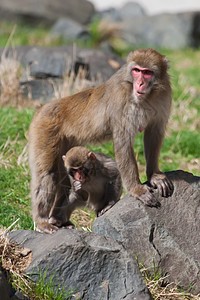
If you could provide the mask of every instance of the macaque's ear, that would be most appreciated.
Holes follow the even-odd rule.
[[[62,157],[63,161],[65,161],[66,156],[64,154]]]
[[[88,158],[91,160],[96,160],[96,157],[94,153],[93,152],[89,152],[88,154]]]
[[[169,70],[170,64],[169,60],[165,57],[164,56],[164,60],[167,66],[167,70],[168,68]]]

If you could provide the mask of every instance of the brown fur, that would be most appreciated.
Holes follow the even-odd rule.
[[[62,203],[68,198],[70,186],[69,179],[67,179],[62,160],[62,156],[72,147],[89,143],[96,143],[112,139],[114,144],[115,158],[127,191],[148,205],[157,206],[157,201],[147,185],[141,185],[136,161],[133,149],[134,136],[144,128],[144,143],[148,180],[165,196],[171,195],[173,188],[172,184],[160,171],[158,165],[158,159],[171,106],[171,90],[169,78],[167,71],[167,59],[153,49],[141,49],[130,53],[127,59],[127,63],[106,82],[98,87],[81,92],[72,96],[49,103],[43,106],[33,119],[30,128],[29,162],[32,176],[31,187],[33,219],[38,224],[48,221],[49,217],[53,216],[63,224],[66,220],[61,209],[51,210],[56,201],[56,207],[62,207]],[[139,65],[150,68],[154,73],[144,96],[138,100],[135,94],[133,77],[131,71],[133,67]]]

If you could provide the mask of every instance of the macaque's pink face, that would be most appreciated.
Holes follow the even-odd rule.
[[[137,99],[141,98],[146,94],[150,92],[151,84],[154,74],[152,70],[147,68],[142,68],[138,66],[136,66],[132,69],[133,83],[133,92]]]
[[[86,179],[86,175],[84,171],[84,168],[82,167],[78,168],[78,167],[76,168],[71,168],[70,171],[71,175],[73,176],[74,180],[79,181],[82,183],[84,183]]]

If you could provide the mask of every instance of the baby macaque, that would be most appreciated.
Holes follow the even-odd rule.
[[[69,199],[63,206],[66,212],[67,227],[71,228],[73,225],[69,220],[71,214],[75,208],[82,206],[87,206],[94,210],[97,216],[101,216],[119,200],[122,193],[122,184],[121,177],[114,160],[106,155],[101,153],[95,153],[82,146],[78,146],[70,149],[66,154],[62,156],[67,173],[70,179],[71,187],[69,195]],[[51,224],[51,217],[50,222]]]

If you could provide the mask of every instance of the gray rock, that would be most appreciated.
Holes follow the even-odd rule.
[[[112,22],[119,22],[128,18],[133,18],[137,16],[141,16],[146,15],[146,13],[144,9],[139,3],[135,2],[126,2],[122,7],[118,9],[113,7],[99,12],[97,12],[96,16],[102,19],[105,19]]]
[[[0,296],[2,300],[9,300],[10,298],[10,291],[11,289],[9,285],[3,270],[1,266],[0,267]]]
[[[50,79],[32,79],[34,80],[25,81],[21,82],[22,94],[25,97],[29,99],[35,100],[39,100],[43,102],[44,103],[50,101],[55,96],[56,92],[56,90],[61,83],[61,80],[57,79],[52,80]]]
[[[97,12],[95,16],[94,15],[94,20],[95,18],[100,19],[98,18],[102,19],[105,19],[112,22],[117,22],[121,21],[121,17],[120,12],[119,10],[113,7],[111,8]]]
[[[52,77],[50,78],[62,78],[65,73],[66,73],[67,69],[71,70],[72,66],[72,55],[73,49],[69,46],[66,50],[62,48],[58,47],[53,48],[43,47],[33,47],[29,49],[23,56],[21,61],[25,68],[29,70],[29,75],[34,78],[41,79]],[[16,49],[17,53],[20,53],[20,47]]]
[[[90,300],[99,299],[120,300],[124,299],[129,300],[138,300],[153,299],[145,285],[134,257],[127,252],[122,245],[111,238],[108,238],[91,233],[73,230],[62,229],[51,235],[38,233],[33,231],[18,230],[10,233],[10,240],[19,244],[23,247],[28,248],[32,250],[32,261],[27,270],[27,273],[31,274],[32,278],[36,280],[39,270],[45,272],[47,269],[47,281],[53,273],[55,273],[54,282],[59,283],[67,289],[75,289],[73,299],[85,299]]]
[[[193,26],[192,33],[191,32],[192,39],[191,46],[196,47],[194,48],[198,48],[200,44],[200,12],[198,12],[194,14],[193,22]]]
[[[90,37],[90,35],[86,28],[77,22],[69,18],[60,18],[54,25],[51,30],[49,36],[51,38],[57,37],[62,38],[67,41],[79,39],[84,40],[82,41],[89,39]]]
[[[90,74],[89,78],[92,79],[97,79],[97,81],[99,77],[104,81],[110,78],[117,70],[119,68],[125,63],[125,61],[116,55],[112,53],[104,52],[100,50],[88,49],[79,49],[79,51],[77,51],[77,57],[84,63],[89,65]],[[112,63],[112,61],[116,62],[117,67],[115,67]]]
[[[30,299],[23,295],[21,292],[17,291],[16,291],[12,297],[11,296],[10,300],[30,300]]]
[[[49,21],[55,22],[55,21],[62,17],[69,17],[74,20],[82,24],[87,24],[90,20],[94,13],[94,6],[91,2],[84,0],[55,0],[57,1],[51,0],[1,0],[0,5],[0,12],[3,19],[4,15],[11,17],[14,16],[15,18],[19,17],[26,17],[26,20],[30,22],[38,19],[44,22]]]
[[[16,292],[12,286],[11,287],[9,272],[5,271],[0,264],[0,299],[3,300],[28,300],[28,298],[24,296],[21,292],[17,291]]]
[[[132,18],[128,18],[123,21],[121,34],[123,39],[127,42],[133,44],[138,46],[136,47],[161,47],[165,48],[176,49],[193,46],[200,46],[200,12],[195,13],[191,12],[186,13],[172,14],[163,14],[152,16],[143,16]]]
[[[128,2],[124,4],[119,11],[122,20],[126,20],[128,18],[134,18],[136,16],[142,16],[146,15],[145,9],[138,3],[136,2]]]
[[[177,283],[186,290],[190,287],[191,293],[200,293],[200,219],[200,177],[196,177],[189,173],[181,171],[167,172],[173,182],[175,188],[172,196],[168,198],[159,197],[157,191],[156,192],[161,204],[161,208],[151,208],[136,200],[132,197],[127,195],[121,200],[110,210],[102,216],[96,219],[93,225],[93,232],[114,238],[119,241],[128,249],[133,253],[137,255],[139,262],[142,261],[146,267],[151,268],[155,265],[161,268],[162,274],[167,274],[167,281]]]

